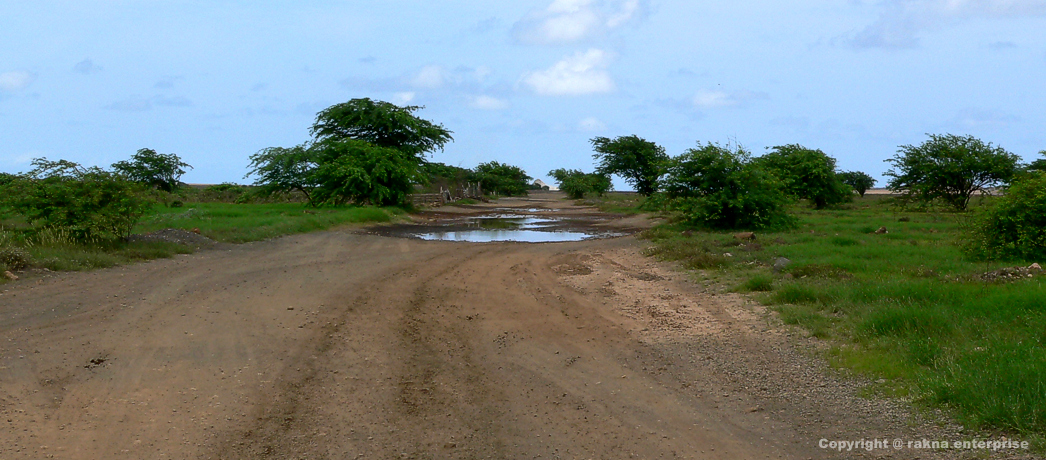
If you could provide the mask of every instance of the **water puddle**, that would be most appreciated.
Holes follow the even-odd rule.
[[[478,242],[519,242],[534,243],[580,241],[589,239],[622,236],[623,233],[615,232],[593,226],[597,221],[590,219],[574,219],[559,217],[507,214],[503,213],[474,217],[451,219],[428,225],[414,225],[394,226],[376,229],[379,233],[391,236],[407,237],[435,241]]]

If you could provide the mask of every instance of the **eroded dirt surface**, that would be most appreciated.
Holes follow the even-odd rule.
[[[550,244],[426,242],[344,230],[294,236],[113,269],[42,277],[5,285],[0,300],[0,458],[218,458],[341,459],[364,458],[580,458],[840,458],[871,457],[935,458],[929,451],[832,452],[817,447],[818,439],[910,438],[949,434],[912,416],[902,403],[857,398],[860,384],[834,376],[806,351],[810,347],[742,297],[709,293],[669,267],[641,256],[642,242],[632,237]],[[617,222],[621,229],[645,225],[640,217]],[[551,196],[549,206],[571,207]]]

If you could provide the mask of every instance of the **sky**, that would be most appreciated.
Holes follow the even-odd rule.
[[[558,168],[594,169],[590,138],[636,135],[662,145],[671,156],[708,142],[740,144],[757,156],[772,146],[798,143],[836,157],[839,169],[864,171],[881,180],[899,146],[924,142],[929,134],[973,135],[1033,161],[1046,146],[1046,0],[737,0],[733,1],[655,0],[377,1],[279,0],[55,0],[43,2],[0,0],[0,172],[25,172],[33,158],[64,159],[105,168],[143,148],[175,154],[194,167],[181,179],[189,183],[252,182],[244,178],[250,155],[270,146],[290,147],[307,141],[317,111],[360,96],[424,108],[415,114],[452,130],[454,141],[428,159],[468,168],[489,160],[512,164],[549,183],[547,171]],[[630,189],[619,177],[615,188]]]

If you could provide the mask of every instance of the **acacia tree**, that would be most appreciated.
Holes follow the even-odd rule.
[[[250,156],[249,172],[243,178],[257,176],[253,185],[260,186],[259,192],[264,195],[270,195],[276,193],[298,191],[302,193],[308,201],[312,200],[311,191],[318,185],[317,180],[312,173],[317,165],[315,152],[311,150],[309,143],[289,148],[277,147],[266,148]]]
[[[607,176],[616,174],[622,177],[636,189],[638,193],[648,196],[657,191],[659,178],[663,175],[665,166],[669,158],[663,147],[634,135],[611,138],[597,137],[590,140],[596,153],[592,155],[599,163],[596,169],[597,174]]]
[[[598,196],[602,196],[608,191],[612,189],[612,184],[609,176],[598,173],[585,173],[579,170],[560,168],[549,172],[548,175],[554,178],[559,185],[559,189],[568,195],[571,199],[583,199],[587,194],[594,193]]]
[[[756,159],[762,166],[774,174],[781,180],[784,191],[798,199],[807,199],[818,209],[851,200],[853,191],[840,178],[835,171],[836,160],[820,150],[810,149],[797,144],[773,147],[769,153]]]
[[[528,194],[528,186],[531,179],[522,168],[494,161],[477,165],[473,170],[473,179],[480,183],[483,190],[507,196],[522,196]]]
[[[1041,171],[1046,172],[1046,158],[1041,158],[1036,160],[1035,160],[1027,166],[1026,170],[1037,171]],[[1046,150],[1044,150],[1039,152],[1040,155],[1046,157]]]
[[[877,181],[872,177],[864,172],[854,171],[839,172],[839,177],[842,182],[850,186],[862,197],[865,195],[866,191],[874,186]]]
[[[889,190],[903,193],[905,198],[928,202],[939,198],[961,212],[966,209],[973,194],[994,186],[1008,183],[1016,173],[1020,158],[1004,149],[982,141],[972,136],[940,135],[929,134],[930,139],[918,146],[902,145],[894,157],[885,161],[894,166],[884,174],[893,178],[888,183]]]
[[[442,149],[445,144],[453,140],[451,133],[441,125],[416,117],[412,114],[424,107],[410,106],[401,107],[388,102],[372,100],[368,98],[359,98],[329,107],[318,113],[315,122],[309,132],[318,141],[329,139],[355,139],[381,147],[394,148],[414,156],[420,165],[426,153]]]
[[[412,113],[422,108],[417,106],[400,107],[390,103],[363,98],[332,106],[320,112],[310,131],[314,140],[298,147],[264,149],[251,157],[250,175],[258,176],[255,184],[272,191],[300,190],[307,196],[311,205],[373,202],[382,205],[403,203],[415,184],[423,179],[419,172],[427,153],[441,148],[452,139],[451,133],[440,125],[415,117]]]
[[[189,164],[183,162],[177,154],[161,154],[152,149],[142,148],[128,161],[120,161],[112,165],[113,170],[125,176],[130,180],[148,185],[164,191],[171,192],[180,184],[179,179],[186,172],[184,168],[193,169]]]

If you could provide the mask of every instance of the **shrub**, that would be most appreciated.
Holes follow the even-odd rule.
[[[129,161],[120,161],[112,165],[113,170],[124,175],[130,180],[151,186],[167,192],[171,192],[180,185],[179,178],[186,172],[184,168],[193,169],[189,164],[183,162],[176,154],[161,154],[152,149],[145,148],[138,150]]]
[[[6,185],[0,193],[0,206],[7,205],[36,227],[58,229],[70,233],[73,239],[81,241],[125,237],[151,204],[141,185],[126,179],[121,175],[104,171],[96,167],[88,168],[63,160],[53,162],[39,158],[32,161],[34,169]]]
[[[1030,172],[1014,182],[1002,197],[998,197],[996,205],[977,220],[967,243],[968,249],[973,255],[986,258],[1021,258],[1031,260],[1046,260],[1046,172]]]
[[[787,215],[785,208],[789,201],[777,178],[751,161],[750,153],[739,147],[733,150],[714,144],[707,144],[690,150],[670,161],[665,186],[670,201],[667,208],[678,213],[682,220],[689,224],[721,229],[786,227],[794,225],[794,219]]]
[[[874,186],[877,181],[869,175],[863,172],[855,171],[848,171],[839,173],[839,177],[842,182],[850,186],[863,198],[866,192],[866,191]]]
[[[12,247],[0,247],[0,267],[5,267],[9,270],[20,270],[28,267],[32,265],[32,258],[26,251],[20,248]]]
[[[614,174],[620,175],[635,188],[638,193],[648,196],[657,191],[659,178],[664,174],[664,166],[668,159],[663,147],[634,135],[617,137],[613,140],[605,137],[597,137],[590,140],[596,153],[592,156],[599,162],[597,173],[607,176]]]
[[[797,144],[773,147],[769,153],[757,159],[757,162],[780,179],[784,191],[798,199],[807,199],[818,209],[852,200],[852,189],[844,183],[835,171],[836,160],[820,150],[810,149]]]
[[[474,180],[480,183],[483,191],[507,196],[526,196],[528,193],[530,177],[521,168],[495,161],[483,163],[475,167],[472,174]]]
[[[560,190],[567,194],[572,199],[581,199],[590,194],[595,194],[598,196],[602,196],[608,191],[612,189],[612,184],[608,175],[596,173],[584,173],[579,170],[569,170],[561,168],[549,172],[548,175],[553,177],[559,185]]]

